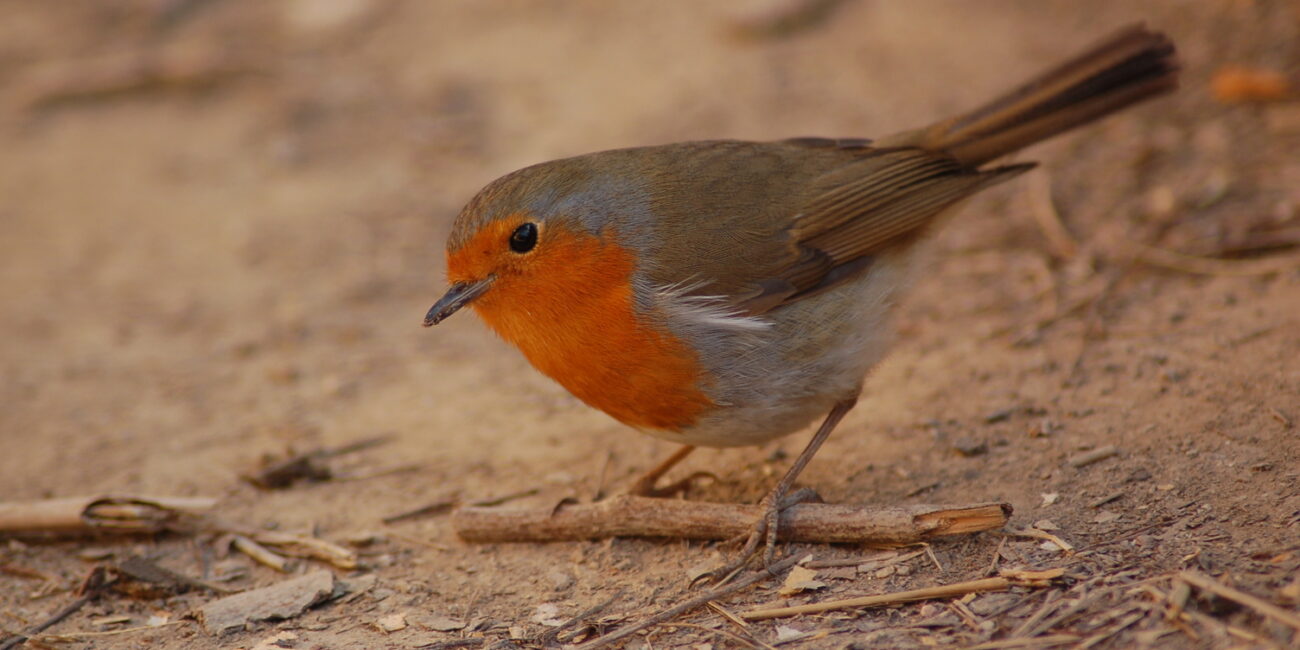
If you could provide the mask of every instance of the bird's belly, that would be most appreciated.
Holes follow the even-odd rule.
[[[895,295],[907,278],[907,256],[879,258],[867,273],[822,294],[799,300],[764,315],[771,327],[759,335],[720,336],[697,347],[701,361],[713,379],[708,393],[717,406],[701,414],[693,426],[677,431],[646,431],[651,435],[688,444],[721,447],[759,444],[801,430],[827,414],[838,402],[858,398],[866,374],[884,356],[893,337],[890,321]]]

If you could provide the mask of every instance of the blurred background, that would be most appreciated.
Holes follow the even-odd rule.
[[[868,501],[1010,499],[1033,517],[1042,492],[1103,490],[1141,466],[1194,495],[1245,480],[1250,489],[1204,496],[1229,513],[1246,493],[1284,495],[1250,539],[1287,534],[1286,512],[1298,512],[1295,435],[1300,287],[1294,256],[1300,225],[1300,5],[1288,0],[1036,1],[842,1],[632,2],[341,0],[170,0],[33,2],[2,0],[0,18],[0,496],[20,498],[116,491],[212,495],[247,520],[344,534],[377,526],[379,516],[452,493],[481,496],[540,487],[544,499],[615,486],[670,449],[587,409],[536,373],[473,318],[454,319],[432,331],[418,327],[425,310],[443,292],[443,239],[456,212],[485,182],[524,165],[594,150],[692,139],[879,136],[966,109],[1125,24],[1140,20],[1174,38],[1185,68],[1182,91],[1022,154],[1043,170],[980,197],[933,242],[934,256],[902,314],[900,348],[869,385],[865,400],[804,477],[830,499]],[[265,454],[393,434],[368,463],[418,462],[419,471],[284,492],[258,492],[237,479]],[[508,567],[537,562],[556,547],[475,549],[457,543],[442,520],[425,520],[404,530],[444,549],[408,548],[406,571],[433,556],[458,567],[455,580],[428,579],[449,600],[513,580]],[[577,569],[565,598],[593,600],[614,576],[642,585],[700,560],[691,547],[636,541]],[[757,499],[804,437],[797,436],[761,449],[703,452],[682,468],[719,474],[700,498]],[[1059,458],[1101,444],[1119,444],[1126,456],[1099,475],[1062,472]],[[77,571],[57,546],[37,554],[51,571]],[[496,596],[502,608],[534,600],[525,582],[517,594]]]

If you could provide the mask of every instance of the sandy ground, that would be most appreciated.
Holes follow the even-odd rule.
[[[1286,647],[1297,631],[1223,599],[1192,598],[1187,619],[1165,617],[1171,573],[1191,568],[1294,611],[1300,533],[1300,264],[1294,260],[1300,206],[1300,129],[1296,103],[1226,104],[1213,99],[1208,80],[1226,63],[1300,74],[1300,7],[1285,0],[1176,2],[850,2],[803,31],[745,37],[742,29],[789,3],[233,1],[23,3],[0,2],[0,494],[6,501],[107,492],[214,496],[225,519],[343,541],[379,536],[361,555],[374,588],[291,619],[214,639],[183,614],[215,596],[103,597],[48,631],[62,634],[134,628],[162,612],[177,624],[72,641],[72,648],[246,647],[286,631],[297,648],[405,648],[480,635],[492,640],[540,634],[538,606],[550,603],[561,620],[621,592],[604,614],[631,621],[681,600],[688,569],[723,557],[714,544],[635,540],[477,547],[458,541],[444,515],[385,525],[381,518],[449,497],[475,499],[537,489],[528,506],[615,489],[671,450],[581,405],[467,315],[425,331],[419,319],[442,290],[442,242],[454,213],[486,181],[526,164],[591,150],[687,139],[869,136],[909,127],[970,105],[1123,23],[1144,19],[1179,43],[1186,72],[1181,93],[1024,154],[1043,170],[985,194],[930,243],[933,257],[902,310],[898,345],[802,481],[833,501],[910,504],[1004,500],[1016,507],[1011,527],[1044,526],[1078,549],[1073,556],[1039,540],[990,533],[940,542],[898,571],[840,569],[821,575],[826,588],[785,599],[794,604],[985,577],[992,567],[1068,568],[1067,580],[1050,589],[981,596],[961,607],[935,602],[733,627],[709,609],[680,620],[771,644],[798,631],[814,634],[781,647],[908,647],[1045,634],[1096,640],[1103,647]],[[240,556],[208,564],[210,543],[165,538],[9,544],[0,553],[0,630],[20,631],[64,607],[91,566],[142,554],[173,570],[249,589],[285,578]],[[719,478],[690,491],[692,500],[758,500],[806,440],[803,434],[760,448],[700,451],[671,476],[707,469]],[[386,434],[392,442],[336,461],[339,470],[370,473],[414,463],[418,470],[262,492],[239,480],[265,456]],[[1207,257],[1251,249],[1195,274],[1137,261],[1127,240]],[[698,627],[658,627],[631,646],[738,647],[736,638]],[[1059,256],[1038,225],[1048,190],[1079,251]],[[779,600],[775,581],[724,600],[733,611]],[[872,555],[854,547],[798,546],[824,560]],[[1109,444],[1120,453],[1078,469],[1065,459]],[[375,622],[398,613],[408,626],[387,634]],[[1291,240],[1265,251],[1259,232]],[[95,621],[118,614],[132,618],[113,627]],[[47,572],[47,585],[21,569]]]

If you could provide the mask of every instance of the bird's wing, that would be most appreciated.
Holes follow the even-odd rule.
[[[981,170],[965,167],[948,155],[916,148],[871,148],[865,142],[808,138],[769,143],[726,143],[721,149],[706,151],[708,170],[691,170],[690,157],[684,166],[686,173],[711,179],[708,186],[694,191],[698,206],[673,205],[668,214],[681,215],[666,225],[680,229],[667,268],[677,270],[675,282],[697,282],[699,294],[725,297],[738,310],[755,316],[836,286],[868,268],[874,255],[886,247],[915,238],[946,209],[981,190],[1028,170],[1032,163]]]

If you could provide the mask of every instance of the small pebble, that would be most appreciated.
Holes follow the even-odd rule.
[[[557,591],[564,591],[570,588],[574,583],[574,578],[569,574],[558,569],[552,569],[547,574],[547,578],[550,583],[553,590]]]

